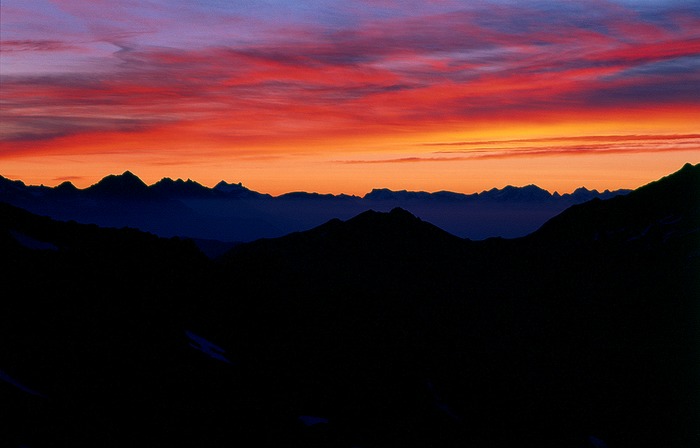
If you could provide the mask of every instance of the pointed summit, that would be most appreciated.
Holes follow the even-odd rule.
[[[46,192],[47,196],[57,199],[66,199],[79,196],[82,192],[70,181],[65,181]]]
[[[599,196],[598,190],[590,190],[585,187],[581,186],[566,196],[577,202],[585,202]]]
[[[96,184],[86,189],[87,192],[103,196],[129,198],[135,198],[148,196],[149,191],[147,185],[138,177],[129,171],[125,171],[122,175],[108,175]]]
[[[78,190],[72,182],[68,181],[65,181],[58,185],[58,186],[54,187],[54,190],[70,191],[73,192]]]

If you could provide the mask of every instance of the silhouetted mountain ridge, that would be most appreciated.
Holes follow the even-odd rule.
[[[0,177],[0,199],[33,212],[55,218],[112,227],[134,227],[166,237],[181,236],[202,240],[244,242],[262,238],[278,237],[296,231],[308,230],[333,218],[348,219],[368,209],[387,212],[396,207],[403,208],[453,234],[474,239],[481,239],[492,236],[513,237],[522,236],[535,230],[548,219],[570,205],[596,197],[605,198],[627,193],[623,190],[602,193],[580,189],[572,194],[552,194],[533,185],[522,187],[511,186],[468,195],[444,191],[432,193],[416,191],[376,189],[362,197],[342,194],[338,195],[301,192],[291,192],[274,197],[251,190],[239,183],[220,182],[212,189],[190,180],[164,178],[149,187],[132,173],[128,171],[120,175],[109,175],[94,185],[82,190],[65,183],[53,188],[41,186],[29,186]]]
[[[597,199],[581,204],[573,206],[543,225],[533,236],[534,238],[561,239],[569,242],[580,241],[584,244],[603,239],[612,239],[618,241],[628,241],[655,236],[666,240],[684,233],[694,234],[700,239],[700,165],[685,164],[678,172],[646,185],[630,193],[623,198],[618,197],[605,201]]]
[[[581,187],[568,194],[551,193],[533,184],[521,187],[509,185],[501,189],[495,188],[478,193],[466,194],[447,191],[430,192],[420,191],[394,190],[383,188],[374,189],[362,197],[344,194],[323,194],[311,192],[289,192],[276,197],[278,198],[311,199],[321,198],[383,200],[424,200],[432,198],[450,198],[455,200],[496,199],[503,201],[545,201],[555,198],[573,198],[589,200],[595,197],[607,198],[616,195],[627,193],[631,190],[621,190],[600,192]],[[67,181],[54,188],[59,188],[77,192],[83,191],[118,196],[136,197],[150,190],[164,196],[173,197],[200,195],[208,191],[235,197],[258,197],[273,198],[272,196],[251,190],[239,183],[228,183],[222,180],[211,189],[192,180],[164,178],[150,186],[144,183],[140,178],[128,170],[118,175],[110,174],[95,184],[82,190],[75,188],[71,182]],[[3,190],[11,189],[16,190],[27,188],[37,191],[52,189],[48,187],[27,186],[21,181],[13,181],[0,176]]]
[[[127,171],[120,175],[108,175],[97,183],[85,189],[86,193],[93,195],[112,197],[121,197],[134,199],[147,198],[151,198],[149,187],[138,177],[129,171]]]
[[[173,180],[170,178],[164,178],[151,186],[150,189],[162,196],[185,197],[210,197],[214,195],[213,190],[189,179],[185,181],[181,179]]]
[[[213,188],[213,190],[227,194],[227,195],[239,198],[268,198],[272,196],[260,193],[249,189],[243,186],[240,182],[236,184],[232,183],[228,183],[222,180]]]

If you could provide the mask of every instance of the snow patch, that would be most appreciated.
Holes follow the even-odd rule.
[[[225,350],[204,338],[190,331],[186,331],[186,336],[192,341],[189,346],[204,353],[212,358],[230,364],[234,364],[224,356]]]
[[[57,251],[58,247],[52,243],[38,240],[18,231],[10,231],[13,238],[20,244],[26,248],[33,250],[48,250]]]
[[[13,378],[8,374],[2,370],[0,370],[0,380],[3,380],[12,385],[29,394],[41,397],[44,397],[44,395],[25,386],[18,381]]]

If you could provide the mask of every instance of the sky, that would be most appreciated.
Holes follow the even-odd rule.
[[[562,194],[581,186],[600,189],[635,188],[679,169],[685,162],[700,163],[700,3],[696,0],[473,1],[439,0],[196,0],[3,0],[0,6],[0,175],[30,184],[56,185],[67,180],[84,189],[106,175],[130,170],[150,184],[164,177],[192,179],[210,187],[222,180],[241,183],[254,190],[274,194],[300,190],[361,195],[375,188],[473,193],[495,187],[533,184]]]

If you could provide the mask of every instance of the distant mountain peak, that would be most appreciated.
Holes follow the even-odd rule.
[[[222,180],[214,186],[214,189],[220,191],[224,192],[239,191],[250,191],[246,187],[242,185],[242,182],[234,183],[229,183],[223,180]]]
[[[195,197],[212,195],[212,190],[190,179],[184,180],[179,178],[175,180],[167,177],[157,182],[150,187],[151,190],[159,194],[167,196]]]
[[[490,190],[482,192],[477,196],[481,197],[498,201],[513,202],[547,201],[552,198],[552,194],[545,190],[533,184],[530,184],[522,187],[519,187],[508,185],[501,189],[494,188]]]
[[[133,197],[144,194],[148,192],[148,186],[138,177],[128,170],[120,175],[109,175],[105,177],[97,183],[86,189],[89,193],[111,196]]]
[[[72,182],[68,181],[64,181],[53,189],[55,192],[64,193],[74,193],[78,191],[78,189]]]
[[[431,194],[423,191],[392,190],[387,188],[374,188],[362,198],[368,200],[377,200],[381,201],[388,200],[401,200],[426,199]]]
[[[73,183],[69,181],[65,181],[63,182],[54,188],[64,188],[77,189]]]
[[[135,184],[146,186],[146,184],[137,176],[128,170],[120,175],[116,175],[112,174],[104,177],[98,184],[105,182],[110,182],[114,183],[118,182],[124,184]]]
[[[222,193],[228,196],[239,197],[244,198],[256,197],[260,197],[264,196],[269,197],[269,195],[259,193],[255,191],[251,190],[244,186],[241,182],[235,183],[228,183],[223,180],[216,184],[213,188],[213,190],[219,193]]]

